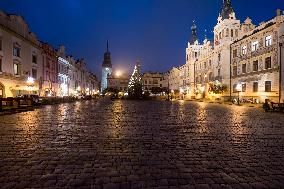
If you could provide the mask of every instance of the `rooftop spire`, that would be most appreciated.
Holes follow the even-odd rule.
[[[109,51],[109,44],[107,39],[107,48],[105,53],[104,54],[104,60],[102,66],[105,67],[110,67],[111,68],[112,67],[111,60],[111,55]]]
[[[190,41],[191,46],[192,45],[197,41],[198,41],[197,32],[197,28],[195,24],[195,20],[194,19],[193,24],[191,28],[192,34]]]
[[[223,20],[226,19],[230,19],[230,14],[234,12],[231,2],[231,0],[223,0],[223,3],[221,12],[221,16]]]

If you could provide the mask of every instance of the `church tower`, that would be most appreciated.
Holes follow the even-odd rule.
[[[221,46],[223,45],[227,45],[231,43],[239,37],[240,33],[240,20],[237,20],[231,1],[232,0],[223,0],[222,7],[219,15],[217,24],[214,29],[214,43],[215,47]]]
[[[107,82],[107,78],[112,72],[111,56],[110,55],[108,41],[107,42],[107,48],[105,53],[104,54],[104,59],[102,65],[102,71],[101,88],[101,92],[103,92],[108,86]]]

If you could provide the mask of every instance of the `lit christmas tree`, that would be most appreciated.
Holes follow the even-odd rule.
[[[130,98],[138,98],[142,97],[142,80],[140,72],[141,65],[139,60],[137,60],[137,61],[132,74],[128,85],[128,94]]]

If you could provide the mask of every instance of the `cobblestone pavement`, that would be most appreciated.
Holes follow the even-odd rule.
[[[284,114],[272,113],[266,113],[259,109],[243,107],[191,102],[127,101],[114,101],[103,100],[95,102],[88,101],[44,107],[35,111],[3,116],[0,116],[0,188],[98,188],[102,189],[155,188],[194,188],[198,189],[215,188],[284,188]]]

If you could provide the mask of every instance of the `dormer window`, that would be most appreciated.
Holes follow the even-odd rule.
[[[246,45],[242,47],[242,55],[246,55],[247,53],[247,46]]]
[[[269,36],[265,37],[265,46],[267,47],[272,45],[272,36]]]
[[[260,42],[256,41],[252,43],[252,50],[253,52],[258,50],[259,48],[259,43]]]

